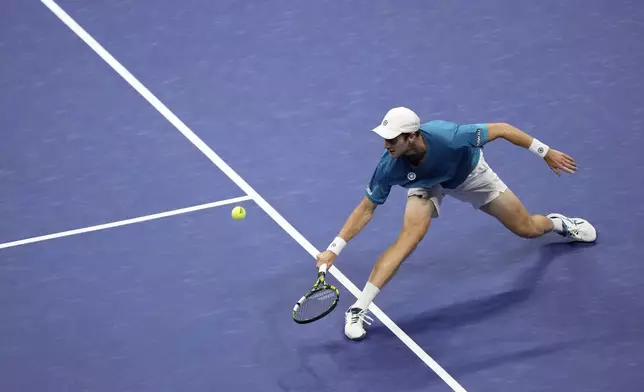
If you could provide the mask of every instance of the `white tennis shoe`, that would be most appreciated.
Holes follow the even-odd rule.
[[[370,325],[373,320],[370,316],[367,315],[369,309],[365,310],[355,307],[350,307],[345,313],[345,325],[344,330],[345,334],[349,339],[357,341],[358,340],[362,340],[366,335],[366,331],[364,327],[363,323]]]
[[[586,220],[579,218],[569,218],[561,214],[555,213],[546,215],[552,219],[560,219],[564,230],[563,233],[557,233],[565,237],[570,238],[578,242],[583,242],[588,243],[595,242],[597,238],[597,233],[595,228]]]

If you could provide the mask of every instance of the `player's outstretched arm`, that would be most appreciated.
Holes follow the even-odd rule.
[[[501,138],[506,140],[518,146],[528,149],[543,158],[555,174],[560,175],[560,169],[571,174],[575,172],[577,168],[575,160],[568,155],[552,148],[544,144],[537,139],[509,124],[505,123],[492,123],[487,124],[488,130],[488,142]]]
[[[370,199],[365,196],[351,214],[345,223],[338,235],[325,251],[321,253],[317,256],[317,267],[325,263],[330,268],[338,254],[339,254],[343,247],[363,229],[371,219],[378,204],[373,203]]]

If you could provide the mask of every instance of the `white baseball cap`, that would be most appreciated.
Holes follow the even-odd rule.
[[[403,133],[415,133],[420,127],[420,118],[411,110],[404,107],[397,107],[388,111],[380,125],[372,130],[374,132],[386,139],[392,139]]]

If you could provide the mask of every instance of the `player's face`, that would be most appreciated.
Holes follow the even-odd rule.
[[[411,150],[411,143],[409,135],[402,134],[393,139],[384,139],[384,146],[388,151],[393,158],[397,158],[404,155]]]

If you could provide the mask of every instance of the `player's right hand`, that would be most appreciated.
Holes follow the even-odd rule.
[[[331,268],[332,265],[336,257],[337,257],[335,253],[334,253],[329,250],[327,250],[321,253],[316,256],[317,262],[316,267],[318,268],[323,264],[327,264],[327,269]]]

